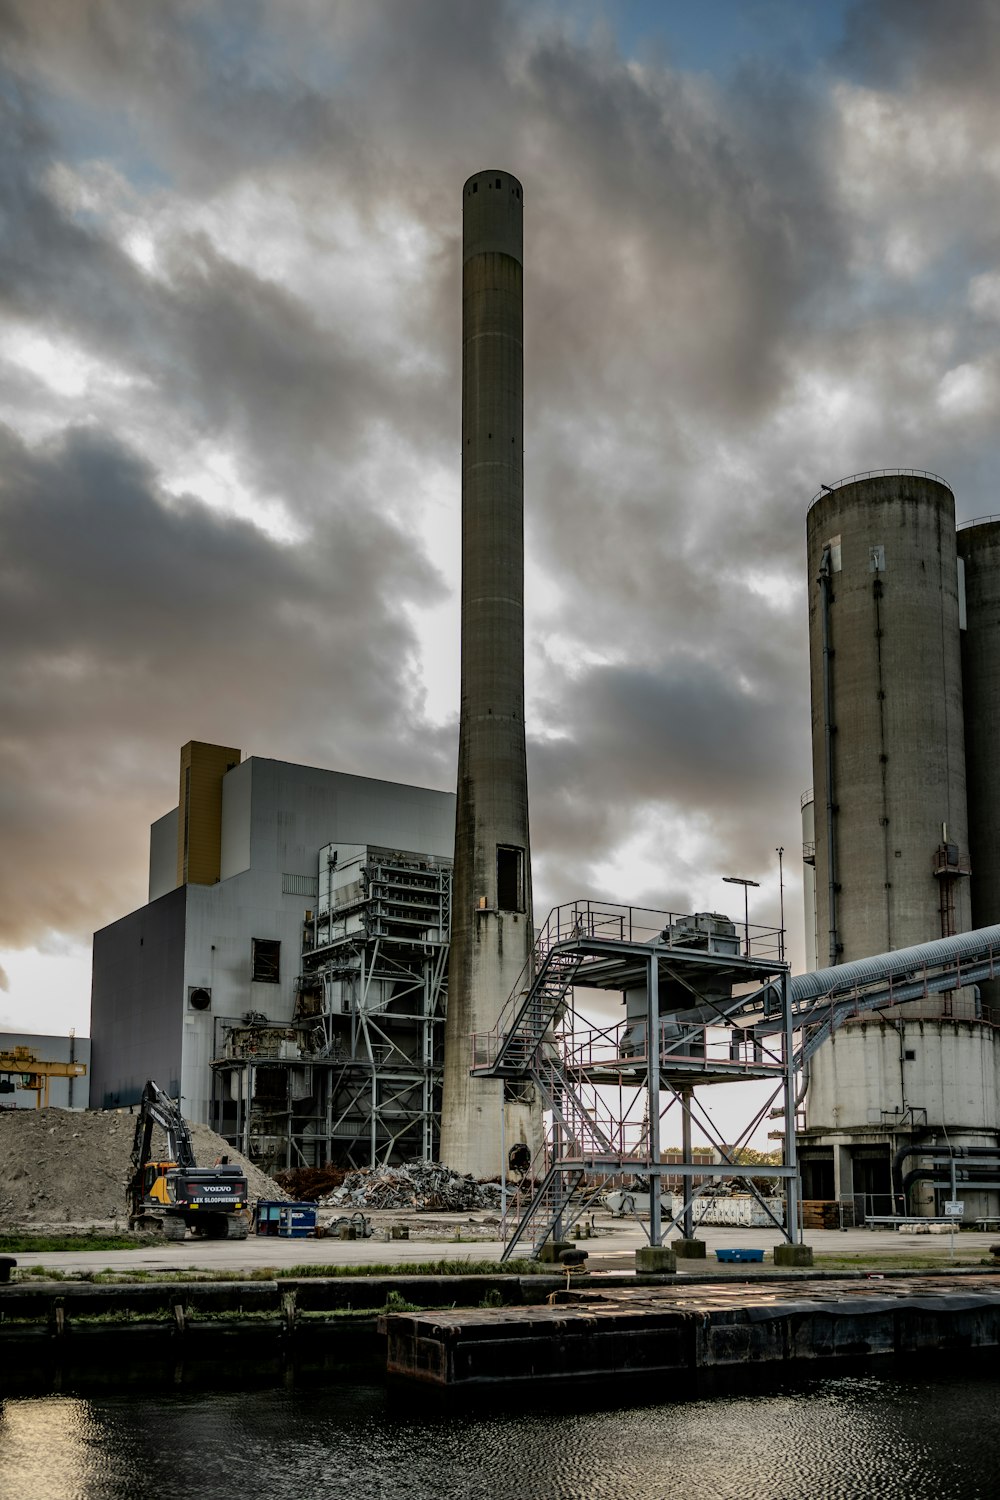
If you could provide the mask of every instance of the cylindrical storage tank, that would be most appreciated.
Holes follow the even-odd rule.
[[[963,708],[959,629],[958,571],[952,491],[936,476],[912,471],[857,475],[816,496],[807,517],[817,913],[820,966],[864,957],[966,930],[970,925]]]
[[[831,1134],[840,1131],[914,1129],[912,1111],[917,1108],[916,1120],[935,1127],[943,1122],[949,1132],[963,1132],[968,1140],[985,1145],[996,1145],[998,1113],[996,1029],[973,1020],[909,1019],[902,1023],[874,1016],[846,1022],[812,1058],[809,1100],[809,1128]]]
[[[966,629],[962,631],[962,659],[965,720],[967,790],[969,811],[969,848],[972,871],[971,892],[972,924],[977,927],[1000,922],[1000,777],[997,773],[998,747],[1000,743],[1000,517],[968,524],[957,531],[958,553],[964,567]]]

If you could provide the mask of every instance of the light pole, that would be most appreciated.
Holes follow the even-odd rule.
[[[779,943],[779,958],[784,962],[785,954],[785,930],[783,888],[783,858],[784,850],[783,846],[778,846],[775,851],[778,857],[779,871],[780,932]]]
[[[730,876],[722,878],[725,883],[733,883],[743,886],[745,902],[745,942],[746,956],[750,956],[750,946],[748,912],[748,891],[749,887],[759,888],[759,882],[747,878]]]

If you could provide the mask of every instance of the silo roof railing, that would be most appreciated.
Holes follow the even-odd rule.
[[[992,523],[1000,522],[1000,515],[993,514],[969,519],[958,523],[956,530],[962,530],[974,526]]]
[[[951,485],[938,474],[920,469],[910,468],[886,468],[860,472],[845,477],[828,486],[823,485],[810,502],[810,508],[827,494],[849,484],[876,477],[891,477],[904,476],[919,477],[935,481],[951,491]]]

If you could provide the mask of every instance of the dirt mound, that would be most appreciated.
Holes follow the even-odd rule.
[[[92,1111],[49,1109],[0,1111],[0,1225],[123,1222],[126,1216],[125,1194],[136,1120],[127,1113]],[[197,1161],[201,1165],[212,1165],[220,1154],[228,1154],[230,1161],[243,1167],[247,1175],[249,1198],[287,1198],[287,1193],[205,1125],[190,1126]],[[161,1132],[153,1131],[154,1153],[166,1154]]]

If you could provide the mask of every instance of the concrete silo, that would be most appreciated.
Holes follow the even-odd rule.
[[[494,170],[475,173],[463,188],[463,310],[461,696],[452,925],[441,1130],[441,1159],[452,1168],[482,1176],[499,1173],[503,1151],[522,1141],[534,1152],[540,1144],[540,1114],[529,1097],[512,1097],[522,1086],[469,1076],[472,1034],[491,1031],[528,958],[534,941],[524,724],[522,187],[510,173]]]
[[[883,473],[846,480],[815,498],[807,523],[817,906],[820,965],[832,964],[938,938],[969,928],[968,847],[957,565],[953,493],[942,480],[920,473]]]
[[[970,816],[969,839],[972,870],[972,925],[978,927],[1000,922],[1000,777],[997,764],[1000,744],[1000,519],[992,518],[960,527],[957,537],[959,557],[963,565],[966,617],[962,638],[962,661],[965,716],[966,767]],[[1000,982],[988,986],[993,993],[1000,989]]]
[[[818,961],[821,968],[968,930],[971,920],[958,564],[952,491],[934,475],[911,472],[884,472],[850,478],[816,496],[807,518]],[[965,1177],[966,1216],[994,1211],[1000,1158],[997,1152],[997,1066],[993,1028],[983,1023],[975,989],[923,998],[843,1025],[813,1057],[806,1096],[806,1129],[799,1136],[804,1198],[839,1198],[868,1213],[935,1211],[955,1192],[955,1151],[973,1151],[978,1169]]]

